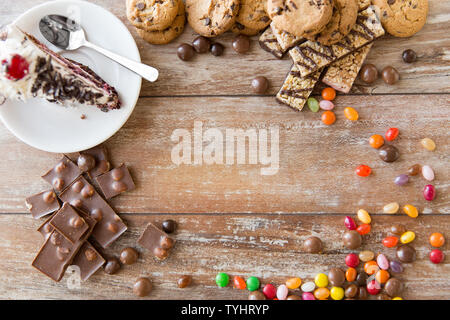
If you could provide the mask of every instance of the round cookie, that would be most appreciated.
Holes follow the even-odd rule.
[[[186,10],[188,21],[191,27],[199,34],[206,37],[215,37],[229,30],[235,22],[239,9],[239,0],[186,0]]]
[[[288,1],[282,0],[268,0],[267,9],[268,7],[268,13],[274,24],[279,29],[300,37],[316,34],[323,30],[330,20],[333,12],[333,4],[331,0],[292,0]]]
[[[173,23],[169,27],[162,31],[150,31],[148,32],[144,30],[140,29],[136,29],[138,34],[146,41],[152,44],[165,44],[169,43],[176,38],[183,32],[185,24],[185,9],[183,1],[179,1],[179,6],[178,13]]]
[[[315,35],[311,36],[306,36],[307,40],[317,41],[324,45],[331,45],[336,43],[343,39],[352,29],[356,22],[358,11],[359,6],[357,0],[333,0],[334,4],[333,14],[330,21],[321,32]]]
[[[177,15],[178,9],[179,0],[127,0],[126,3],[127,13],[127,17],[131,24],[137,28],[147,31],[159,31],[168,28],[172,23]]]
[[[237,22],[232,26],[231,31],[236,34],[241,34],[249,36],[253,36],[257,35],[260,31],[261,30],[247,28],[247,27]]]
[[[380,9],[379,16],[382,24],[386,31],[390,34],[397,37],[409,37],[420,31],[425,24],[428,12],[428,0],[372,0],[372,4]]]
[[[240,0],[240,9],[235,21],[239,23],[248,29],[257,30],[261,30],[265,28],[269,25],[271,21],[266,11],[267,0]]]

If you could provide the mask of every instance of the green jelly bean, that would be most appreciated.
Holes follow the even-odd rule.
[[[311,97],[307,100],[307,104],[309,108],[312,112],[318,112],[319,110],[319,103],[316,99]]]
[[[228,274],[224,273],[218,273],[216,276],[215,280],[217,285],[220,287],[225,287],[227,286],[229,282],[229,278]]]
[[[251,277],[249,277],[246,282],[247,286],[247,289],[250,291],[254,291],[259,289],[260,285],[259,279],[253,276]]]

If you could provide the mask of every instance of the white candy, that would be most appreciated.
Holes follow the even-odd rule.
[[[302,283],[301,290],[304,292],[313,292],[315,288],[315,283],[313,282],[307,282],[303,284]]]
[[[429,181],[433,181],[435,176],[434,173],[434,172],[430,166],[426,165],[422,167],[422,174],[425,179]]]
[[[277,290],[276,295],[279,300],[286,300],[288,293],[288,289],[285,284],[281,285],[277,288]]]

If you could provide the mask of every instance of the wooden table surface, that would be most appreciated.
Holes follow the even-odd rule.
[[[67,288],[67,276],[58,284],[31,268],[31,262],[43,240],[35,230],[41,222],[32,219],[24,204],[25,197],[49,187],[40,177],[61,156],[35,150],[19,141],[0,125],[0,178],[0,299],[134,299],[131,288],[137,276],[149,276],[155,284],[150,299],[246,299],[248,292],[230,288],[218,289],[214,282],[215,273],[222,271],[234,275],[259,277],[263,283],[282,284],[288,277],[297,276],[310,281],[317,272],[326,272],[332,267],[344,267],[344,257],[349,251],[342,246],[343,218],[363,207],[373,215],[372,232],[364,238],[363,248],[395,257],[395,250],[382,248],[381,242],[391,224],[403,223],[416,233],[417,262],[406,265],[405,273],[396,276],[404,280],[406,287],[403,297],[410,299],[450,299],[450,265],[448,256],[442,265],[433,265],[427,258],[430,248],[427,238],[433,232],[443,232],[450,242],[449,128],[450,112],[450,1],[431,0],[427,25],[412,38],[404,39],[386,36],[376,42],[367,60],[380,68],[391,64],[401,73],[401,80],[395,86],[387,86],[380,79],[371,87],[357,81],[350,95],[338,95],[336,102],[337,123],[329,128],[321,124],[320,115],[307,110],[296,112],[277,103],[274,97],[291,65],[290,59],[278,60],[260,48],[255,38],[248,54],[238,55],[231,48],[232,33],[222,36],[218,40],[226,46],[225,56],[197,55],[192,62],[181,62],[174,53],[181,42],[191,42],[195,36],[191,28],[170,45],[152,46],[140,39],[125,18],[125,0],[95,0],[94,2],[112,11],[127,25],[137,41],[143,61],[160,69],[161,77],[155,84],[144,82],[137,107],[126,125],[106,143],[115,165],[123,161],[129,165],[137,186],[136,190],[113,199],[111,203],[128,224],[129,230],[106,251],[114,255],[127,246],[137,247],[137,239],[149,221],[159,223],[168,217],[179,222],[176,250],[165,262],[159,262],[143,249],[138,264],[124,267],[117,275],[110,276],[100,271],[77,289]],[[187,129],[192,133],[195,121],[201,121],[204,129],[266,129],[272,126],[279,126],[279,172],[266,177],[260,174],[261,165],[176,165],[171,161],[172,134],[175,129]],[[416,177],[405,187],[394,186],[393,179],[414,163],[429,164],[436,172],[437,199],[426,203],[421,194],[425,179]],[[402,133],[394,143],[402,153],[400,159],[392,164],[383,163],[367,142],[371,134],[382,134],[390,127],[398,127]],[[44,0],[4,0],[0,9],[0,22],[9,23],[21,13]],[[382,215],[382,205],[393,201],[418,206],[420,218],[412,219],[403,214]],[[254,96],[248,86],[256,75],[266,75],[272,86],[266,96]],[[306,254],[302,247],[303,240],[312,235],[321,237],[326,251],[319,255]],[[352,124],[344,118],[342,109],[350,105],[359,111],[360,120]],[[354,174],[355,167],[362,163],[370,165],[374,172],[369,178],[361,179]],[[191,288],[178,289],[175,282],[182,274],[191,274],[195,280]],[[417,63],[405,64],[401,59],[402,50],[413,48],[419,56]],[[430,136],[438,145],[434,153],[423,149],[419,140]],[[447,243],[442,249],[446,255],[450,254]]]

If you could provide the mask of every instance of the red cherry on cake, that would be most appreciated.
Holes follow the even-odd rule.
[[[6,78],[10,80],[19,80],[25,77],[29,72],[29,64],[26,60],[26,59],[21,56],[17,54],[14,54],[9,62],[6,59],[2,61],[2,67],[5,73]]]

